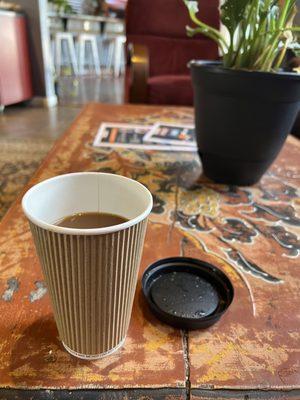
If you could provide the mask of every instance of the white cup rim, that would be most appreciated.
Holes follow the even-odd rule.
[[[112,233],[126,229],[137,224],[147,218],[152,209],[153,203],[152,194],[144,185],[139,182],[121,175],[98,172],[74,172],[76,173],[71,173],[60,175],[50,178],[38,183],[30,188],[25,194],[22,199],[22,209],[27,218],[34,224],[46,230],[62,234],[77,235],[100,235]],[[73,175],[71,176],[88,175],[104,175],[113,177],[115,179],[125,180],[133,182],[143,190],[145,195],[148,199],[148,206],[144,211],[137,216],[121,224],[111,226],[102,228],[86,229],[67,228],[48,223],[37,218],[28,210],[28,204],[29,198],[36,189],[52,181],[64,179],[65,177]]]

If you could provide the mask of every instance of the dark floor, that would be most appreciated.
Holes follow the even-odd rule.
[[[6,139],[29,138],[38,139],[36,138],[55,139],[61,135],[68,127],[80,111],[84,104],[90,101],[119,104],[123,102],[124,92],[124,81],[123,77],[115,79],[110,76],[98,77],[87,76],[85,77],[78,77],[64,76],[59,78],[58,83],[58,92],[59,102],[58,106],[51,108],[35,107],[28,105],[15,105],[6,107],[2,115],[0,115],[0,138]]]

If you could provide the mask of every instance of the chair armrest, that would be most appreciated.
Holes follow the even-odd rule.
[[[134,44],[129,44],[128,48],[129,52],[130,74],[131,85],[129,91],[129,101],[132,103],[148,103],[148,92],[147,83],[149,75],[149,55],[147,47],[142,45]]]

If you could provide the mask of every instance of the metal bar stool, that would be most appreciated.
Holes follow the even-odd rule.
[[[101,57],[100,58],[101,66],[103,66],[106,72],[109,72],[112,68],[114,59],[114,55],[115,43],[114,37],[108,36],[102,35],[104,36],[100,36],[99,40],[100,48],[100,53]]]
[[[126,41],[126,37],[123,35],[119,35],[115,37],[114,62],[114,75],[115,77],[119,77],[121,73],[125,72],[125,53],[124,49]]]
[[[78,56],[79,72],[80,74],[84,74],[86,73],[85,69],[86,59],[87,61],[86,54],[86,46],[89,42],[90,43],[93,60],[93,64],[95,69],[96,74],[101,75],[101,71],[100,62],[97,43],[97,35],[93,34],[81,33],[78,37]]]
[[[55,63],[56,71],[57,75],[60,75],[61,71],[62,63],[62,43],[65,41],[67,45],[69,56],[70,65],[72,66],[73,71],[75,75],[78,75],[78,67],[75,48],[73,34],[68,32],[57,32],[54,34],[55,38]]]

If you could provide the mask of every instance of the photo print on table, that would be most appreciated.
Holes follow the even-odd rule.
[[[195,126],[191,125],[171,124],[162,122],[158,122],[149,130],[144,139],[147,142],[165,144],[169,144],[173,146],[188,146],[196,149],[195,132]]]
[[[159,143],[155,142],[145,141],[145,137],[147,136],[148,132],[152,130],[153,126],[139,125],[135,125],[123,123],[102,123],[100,127],[93,143],[93,146],[98,147],[120,147],[138,149],[170,151],[195,151],[190,145],[174,146],[168,142],[164,143],[164,142]]]

